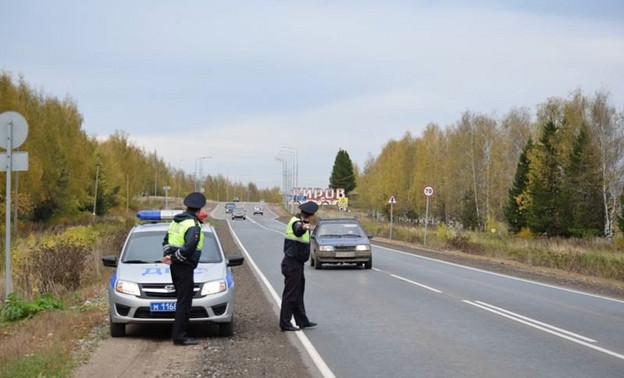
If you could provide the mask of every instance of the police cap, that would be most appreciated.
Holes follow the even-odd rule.
[[[201,193],[197,192],[194,192],[187,195],[184,200],[184,205],[190,208],[199,209],[205,206],[206,202],[206,200],[205,196]]]
[[[317,203],[313,201],[307,201],[299,206],[299,208],[302,212],[313,215],[317,212],[319,207]]]

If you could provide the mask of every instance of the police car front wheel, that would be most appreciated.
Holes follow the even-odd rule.
[[[124,337],[126,334],[126,325],[122,323],[113,323],[111,319],[110,322],[110,333],[111,337]]]

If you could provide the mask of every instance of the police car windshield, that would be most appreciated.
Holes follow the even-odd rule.
[[[126,246],[122,260],[125,263],[152,262],[160,261],[163,255],[162,244],[164,236],[163,232],[151,232],[147,233],[137,233],[132,235]],[[210,233],[204,233],[204,242],[200,259],[200,263],[217,263],[222,262],[222,257],[217,244],[214,234]]]

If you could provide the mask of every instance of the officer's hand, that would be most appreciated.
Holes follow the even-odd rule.
[[[171,257],[172,256],[168,255],[164,257],[161,260],[161,262],[167,265],[171,265],[172,264]]]

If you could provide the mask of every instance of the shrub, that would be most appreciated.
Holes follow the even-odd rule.
[[[62,308],[62,303],[56,300],[49,294],[37,297],[32,303],[22,298],[15,293],[10,293],[5,304],[0,311],[0,315],[3,321],[15,321],[29,317],[41,311],[58,308]]]
[[[454,236],[447,239],[446,246],[448,248],[455,249],[466,253],[477,254],[482,253],[482,249],[478,245],[471,242],[469,236],[461,233],[459,233]]]

